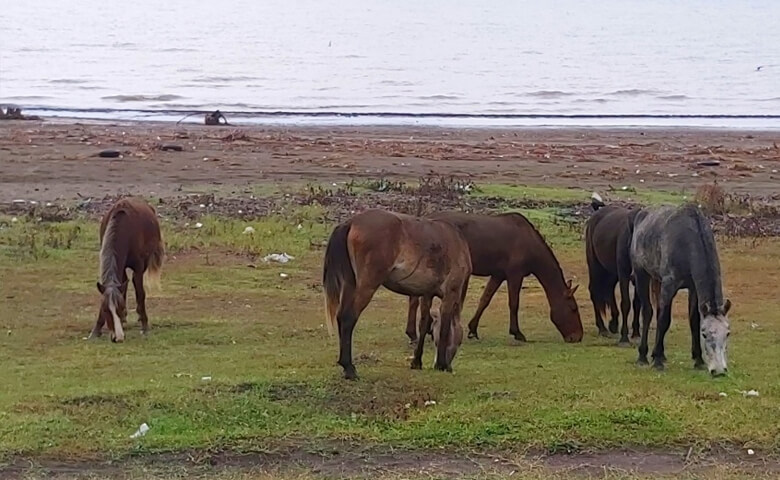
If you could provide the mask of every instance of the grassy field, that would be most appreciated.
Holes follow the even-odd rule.
[[[0,393],[0,454],[4,457],[101,459],[195,450],[266,451],[295,444],[309,451],[327,451],[335,443],[407,450],[442,449],[459,452],[575,452],[611,449],[693,447],[694,454],[716,446],[738,451],[750,448],[769,457],[780,453],[780,342],[779,299],[771,287],[780,283],[780,240],[720,240],[726,294],[733,301],[729,377],[716,379],[692,368],[684,291],[677,299],[667,345],[668,366],[664,374],[635,366],[636,350],[615,347],[616,340],[597,337],[587,291],[587,274],[579,231],[554,222],[551,210],[526,212],[551,242],[567,276],[574,277],[586,336],[581,344],[565,345],[549,320],[543,292],[535,280],[528,280],[521,296],[521,327],[530,342],[520,346],[509,339],[505,288],[501,288],[482,321],[479,341],[465,341],[454,363],[454,375],[432,371],[430,347],[426,352],[423,371],[409,370],[411,350],[404,335],[406,299],[381,290],[357,325],[354,348],[360,382],[344,382],[337,364],[337,339],[326,334],[320,286],[322,247],[332,225],[321,224],[317,207],[281,216],[246,222],[206,216],[200,229],[184,226],[184,221],[166,221],[163,226],[169,250],[161,289],[147,301],[152,331],[148,338],[141,337],[131,307],[127,342],[115,346],[106,339],[85,341],[97,313],[97,224],[84,219],[48,225],[27,220],[0,219],[0,362],[3,372]],[[463,315],[470,318],[484,282],[475,279]],[[282,251],[296,257],[288,264],[263,263],[261,256]],[[128,437],[145,421],[151,431],[136,440]],[[224,471],[223,478],[248,478],[249,473]],[[758,398],[745,398],[740,391],[759,390]],[[669,194],[648,194],[646,198],[669,199]],[[256,228],[253,235],[242,234],[248,224]],[[520,478],[538,478],[531,468]]]

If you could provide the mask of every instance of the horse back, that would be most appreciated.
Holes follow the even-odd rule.
[[[115,203],[112,207],[102,218],[100,228],[100,238],[101,244],[109,224],[113,219],[117,235],[113,237],[118,241],[127,241],[129,249],[128,255],[146,258],[159,248],[162,243],[160,228],[155,209],[145,201],[137,198],[130,197],[121,199]]]

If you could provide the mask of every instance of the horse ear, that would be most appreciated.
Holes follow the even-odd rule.
[[[572,281],[570,278],[566,283],[567,289],[571,290],[572,282]]]
[[[710,309],[707,303],[700,305],[700,312],[703,317],[710,315]]]
[[[570,289],[569,295],[573,297],[575,292],[576,292],[579,287],[579,284]]]
[[[105,291],[105,289],[103,285],[99,282],[97,282],[96,285],[98,290],[100,294],[103,294]]]
[[[724,311],[724,315],[727,315],[730,310],[732,305],[730,299],[726,299],[726,300],[723,307]]]

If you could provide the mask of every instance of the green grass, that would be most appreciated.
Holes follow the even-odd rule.
[[[780,354],[777,295],[760,285],[776,285],[780,279],[780,241],[768,240],[758,244],[723,242],[721,250],[726,288],[733,305],[729,377],[715,380],[691,367],[684,293],[677,299],[674,324],[667,338],[668,369],[664,374],[634,366],[636,350],[616,348],[615,340],[596,337],[588,294],[580,232],[558,222],[552,210],[525,211],[552,243],[566,274],[582,285],[577,295],[587,336],[581,345],[565,345],[549,321],[544,294],[535,280],[528,280],[521,299],[521,327],[531,342],[520,347],[509,340],[505,289],[499,291],[481,323],[481,341],[466,341],[455,359],[453,375],[432,371],[430,345],[426,352],[423,371],[409,370],[410,349],[404,334],[406,299],[381,290],[357,325],[354,349],[360,382],[344,382],[337,364],[337,343],[324,329],[320,286],[321,246],[331,228],[317,222],[319,211],[308,208],[288,217],[247,222],[206,216],[200,229],[177,221],[163,224],[169,248],[161,290],[147,300],[153,333],[142,339],[131,312],[127,342],[116,346],[104,339],[84,342],[97,312],[97,224],[83,220],[54,225],[0,222],[0,347],[3,387],[0,391],[0,455],[113,456],[195,448],[263,449],[290,441],[313,445],[345,440],[400,448],[501,449],[561,452],[618,447],[693,445],[699,448],[721,444],[780,454],[778,419],[780,415],[780,371],[774,366]],[[258,257],[283,250],[297,258],[285,265],[261,262]],[[463,315],[470,317],[484,281],[475,279]],[[131,440],[129,436],[144,421],[152,428],[144,438]],[[760,398],[743,398],[740,390],[758,389]],[[255,234],[243,234],[246,225],[254,226]]]

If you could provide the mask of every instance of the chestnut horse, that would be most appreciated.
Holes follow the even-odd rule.
[[[441,320],[438,324],[435,339],[436,354],[433,368],[444,371],[452,371],[452,361],[462,340],[460,315],[471,272],[471,263],[467,244],[459,232],[448,223],[381,210],[373,209],[358,214],[334,228],[327,245],[324,259],[323,276],[327,322],[329,333],[338,325],[340,347],[339,364],[343,367],[345,379],[357,379],[357,373],[352,360],[352,334],[358,319],[380,286],[402,295],[422,297],[423,310],[420,325],[420,332],[428,332],[431,328],[431,306],[435,296],[441,299]],[[412,369],[422,369],[423,339],[417,345],[411,365]]]
[[[632,210],[619,206],[605,206],[601,203],[593,202],[593,208],[597,211],[587,220],[585,233],[586,257],[589,274],[589,291],[595,314],[596,324],[600,335],[608,336],[603,319],[609,306],[611,316],[609,331],[617,334],[618,326],[618,310],[615,295],[615,287],[619,282],[621,295],[622,326],[619,346],[629,346],[628,329],[628,318],[631,305],[629,286],[632,275],[630,252],[631,237],[629,220]],[[640,299],[635,290],[633,301],[632,337],[639,338]]]
[[[124,338],[123,324],[127,317],[126,300],[128,281],[126,269],[133,269],[133,280],[141,329],[144,334],[148,332],[149,328],[145,302],[144,276],[149,284],[159,284],[164,252],[164,246],[155,209],[143,200],[135,198],[127,198],[117,201],[102,219],[100,229],[100,280],[96,286],[102,297],[98,318],[89,338],[101,336],[103,325],[108,325],[112,342],[122,342]]]
[[[509,333],[517,340],[525,342],[526,338],[519,328],[518,312],[520,292],[524,278],[533,274],[543,286],[550,308],[550,318],[567,343],[580,342],[583,336],[583,329],[577,303],[574,297],[577,286],[571,288],[571,281],[565,281],[563,273],[555,256],[548,244],[527,218],[517,212],[494,215],[483,215],[458,212],[442,212],[426,217],[451,224],[459,230],[468,243],[474,275],[490,277],[479,301],[478,307],[469,324],[469,338],[478,338],[478,327],[481,316],[502,283],[507,280],[508,288],[510,318]],[[413,343],[418,339],[415,330],[419,298],[410,297],[406,332]]]

